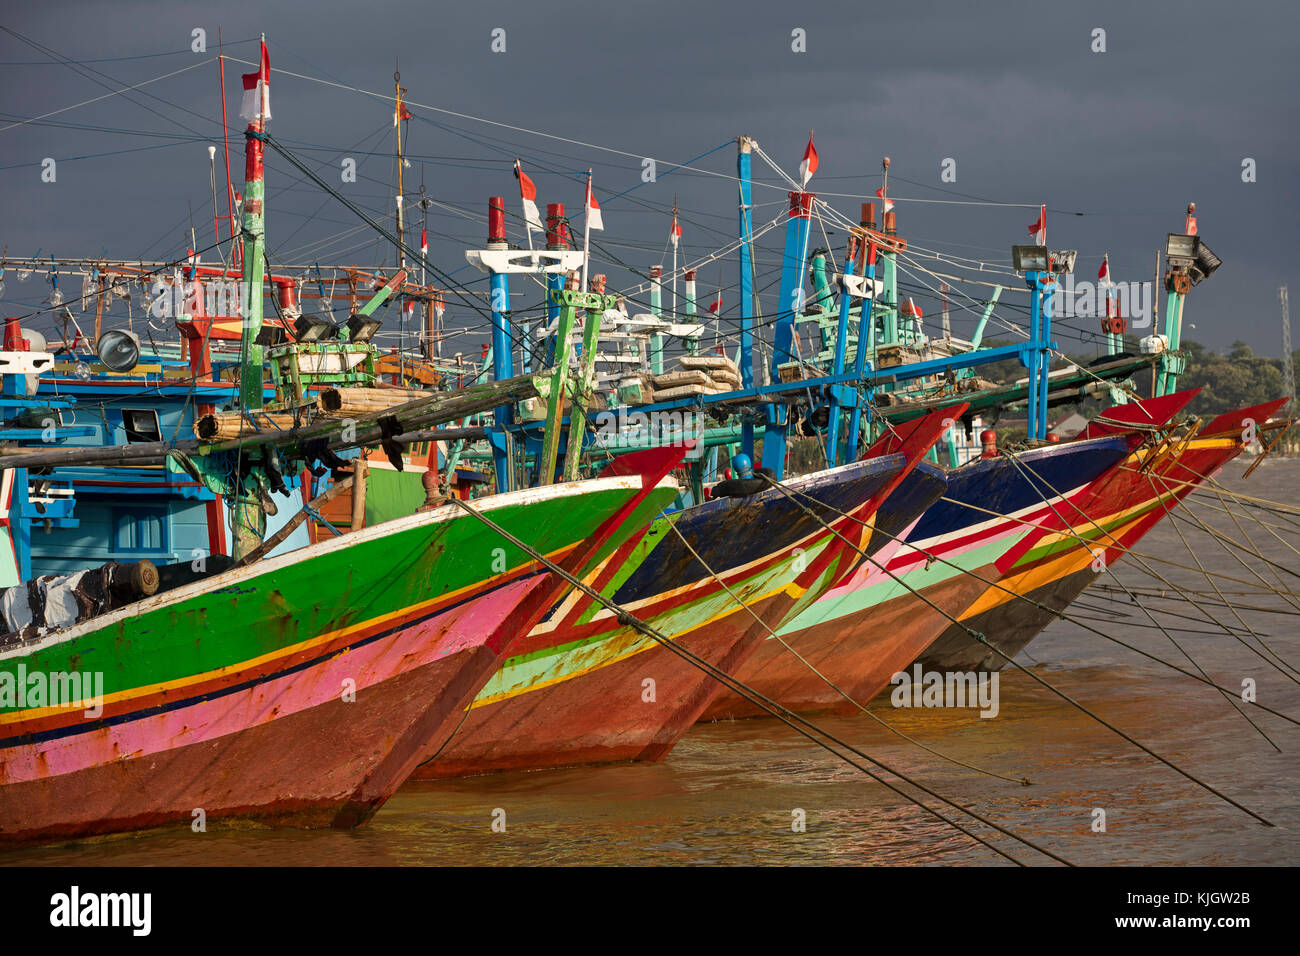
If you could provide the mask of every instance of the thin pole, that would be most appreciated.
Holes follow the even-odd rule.
[[[215,172],[215,146],[208,146],[210,162],[211,192],[212,196],[214,219],[214,230],[218,254],[224,270],[226,263],[225,254],[221,247],[221,238],[220,234]]]
[[[584,198],[584,228],[583,261],[580,290],[586,292],[587,288],[589,261],[590,206],[592,183],[592,169],[589,168],[588,173],[587,192]],[[531,231],[529,230],[531,248]]]
[[[399,268],[405,266],[405,252],[403,238],[404,225],[403,218],[403,205],[404,187],[402,141],[402,98],[403,90],[400,85],[400,72],[394,71],[394,79],[396,92],[394,117],[397,134],[397,184],[398,188],[396,200],[397,211],[396,216],[396,227],[398,243],[397,254],[397,263]]]
[[[678,244],[677,227],[678,207],[676,193],[674,199],[672,227],[673,263],[671,294],[671,313],[673,322],[677,322],[677,290]]]
[[[225,87],[224,82],[224,55],[219,53],[219,70],[221,90],[224,151],[227,186],[226,192],[228,203],[228,210],[232,257],[232,266],[241,263],[239,245],[234,242],[236,231],[235,217],[230,170],[230,159]],[[221,31],[219,27],[219,52],[221,49]]]

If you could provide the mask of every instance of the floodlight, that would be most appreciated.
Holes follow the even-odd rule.
[[[260,330],[255,340],[255,344],[266,347],[272,347],[277,346],[283,343],[287,340],[287,334],[285,329],[279,325],[264,325]]]
[[[1013,269],[1019,272],[1040,271],[1046,271],[1048,267],[1049,253],[1047,247],[1030,245],[1013,245],[1012,250]]]
[[[337,336],[338,328],[332,321],[317,315],[303,314],[296,319],[294,326],[295,335],[299,341],[309,343],[321,341]]]
[[[1077,255],[1077,250],[1059,250],[1052,253],[1053,265],[1052,271],[1059,274],[1073,273]]]
[[[140,359],[140,346],[138,337],[132,332],[125,330],[110,330],[101,335],[96,344],[96,353],[101,362],[110,370],[116,372],[128,372],[136,366]]]
[[[349,341],[355,343],[368,343],[382,325],[381,321],[354,313],[347,320],[347,326],[349,333]]]
[[[1190,271],[1194,283],[1198,283],[1218,269],[1222,265],[1222,261],[1211,251],[1205,243],[1198,238],[1196,246],[1196,260]]]
[[[1169,233],[1167,237],[1165,253],[1168,264],[1172,267],[1183,267],[1191,265],[1195,259],[1198,237],[1191,235]]]

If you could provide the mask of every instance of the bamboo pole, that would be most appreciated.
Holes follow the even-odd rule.
[[[367,459],[363,456],[357,459],[354,466],[352,495],[351,522],[350,530],[355,531],[361,530],[365,525],[365,512],[368,465]]]
[[[293,413],[255,412],[250,411],[247,416],[237,412],[216,412],[201,416],[195,421],[194,430],[197,437],[206,442],[231,440],[268,432],[292,430],[295,425]]]
[[[104,307],[104,303],[105,281],[102,273],[97,281],[98,287],[95,323],[94,328],[95,338],[90,347],[97,349],[102,327],[102,322]]]
[[[196,439],[173,442],[140,443],[122,446],[93,446],[56,448],[4,448],[0,458],[0,468],[55,466],[83,464],[113,464],[142,459],[159,458],[171,450],[206,453],[267,444],[283,446],[317,438],[339,438],[345,422],[335,419],[327,422],[276,432],[271,432],[207,444]],[[492,409],[501,404],[550,395],[550,382],[542,376],[525,375],[502,381],[472,385],[454,393],[431,393],[421,398],[387,410],[387,414],[397,416],[405,428],[430,427],[462,419],[475,413]],[[346,441],[332,441],[331,447],[340,449],[376,444],[382,434],[377,425],[358,422],[355,436]]]

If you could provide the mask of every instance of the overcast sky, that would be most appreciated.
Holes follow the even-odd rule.
[[[683,209],[683,257],[705,256],[736,233],[735,136],[749,134],[782,166],[794,173],[811,128],[822,160],[810,187],[856,221],[860,198],[873,199],[887,153],[901,232],[916,246],[1006,266],[1010,245],[1027,241],[1032,204],[1047,203],[1049,246],[1080,250],[1077,279],[1092,279],[1106,251],[1116,280],[1148,280],[1166,232],[1181,231],[1186,202],[1197,202],[1201,234],[1225,265],[1193,293],[1185,313],[1189,336],[1220,350],[1239,337],[1264,354],[1279,354],[1278,285],[1300,286],[1296,229],[1300,201],[1296,3],[788,3],[448,3],[329,0],[300,5],[227,2],[17,4],[6,0],[2,24],[76,65],[0,32],[0,239],[10,254],[166,258],[185,252],[192,214],[201,246],[213,241],[207,144],[222,144],[216,55],[219,27],[227,55],[252,62],[261,31],[271,52],[272,132],[367,210],[391,214],[394,174],[391,102],[291,74],[391,96],[395,60],[412,104],[406,188],[446,204],[429,211],[430,257],[468,283],[463,249],[483,244],[486,197],[501,193],[519,211],[511,163],[518,154],[538,185],[540,203],[562,200],[577,218],[585,169],[592,166],[606,224],[596,261],[617,288],[637,281],[613,256],[639,271],[663,261],[673,196]],[[272,155],[268,168],[268,242],[275,260],[390,265],[394,254],[341,205]],[[242,180],[239,64],[226,63],[233,174]],[[776,217],[786,194],[778,179],[756,162],[756,222]],[[21,284],[9,269],[3,309],[17,315],[49,293],[37,276]],[[735,314],[734,261],[703,268],[701,299],[723,286],[724,311]],[[759,286],[775,280],[781,240],[773,232],[760,265]],[[190,66],[130,94],[67,107]],[[452,303],[447,324],[477,325],[479,316]],[[358,182],[340,182],[342,158],[358,160]],[[657,159],[657,181],[642,183],[643,157]],[[190,52],[194,28],[206,30],[207,53]],[[509,129],[424,108],[433,106],[519,128]],[[56,182],[41,182],[45,157],[56,159]],[[955,159],[956,182],[941,181],[941,165]],[[1071,350],[1092,351],[1096,343],[1062,338]],[[491,50],[496,28],[505,30],[505,53]],[[792,51],[794,30],[804,31],[807,52]],[[1256,182],[1241,180],[1246,158],[1254,160]],[[1105,30],[1105,53],[1092,52],[1097,28]],[[828,243],[841,252],[845,234],[834,228]],[[953,318],[959,333],[969,327],[969,312]],[[916,295],[929,320],[935,305]]]

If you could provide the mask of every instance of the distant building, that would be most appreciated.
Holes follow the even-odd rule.
[[[1066,440],[1075,438],[1088,424],[1088,420],[1083,416],[1077,413],[1072,413],[1050,427],[1047,432],[1057,435],[1061,439]]]

